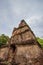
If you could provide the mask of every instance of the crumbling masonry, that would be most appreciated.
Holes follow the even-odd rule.
[[[12,35],[8,43],[8,49],[7,58],[8,64],[6,65],[43,65],[43,55],[42,50],[40,45],[36,39],[36,37],[29,26],[27,24],[24,20],[21,20],[21,22],[18,27],[19,28],[14,28],[13,33],[12,31]]]

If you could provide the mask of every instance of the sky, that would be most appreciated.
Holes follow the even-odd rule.
[[[12,35],[12,32],[14,27],[18,27],[18,25],[23,18],[31,28],[34,33],[37,37],[39,37],[43,38],[43,0],[0,0],[0,35],[3,34],[10,36]]]

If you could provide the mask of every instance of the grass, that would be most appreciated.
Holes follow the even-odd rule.
[[[37,37],[37,39],[43,49],[43,39]]]

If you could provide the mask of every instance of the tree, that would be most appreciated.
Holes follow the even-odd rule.
[[[0,45],[5,45],[6,43],[9,39],[9,37],[4,34],[0,35]]]

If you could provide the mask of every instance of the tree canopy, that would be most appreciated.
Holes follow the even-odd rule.
[[[9,37],[4,34],[3,34],[1,35],[0,36],[0,46],[3,45],[7,44],[6,43],[9,39]]]

